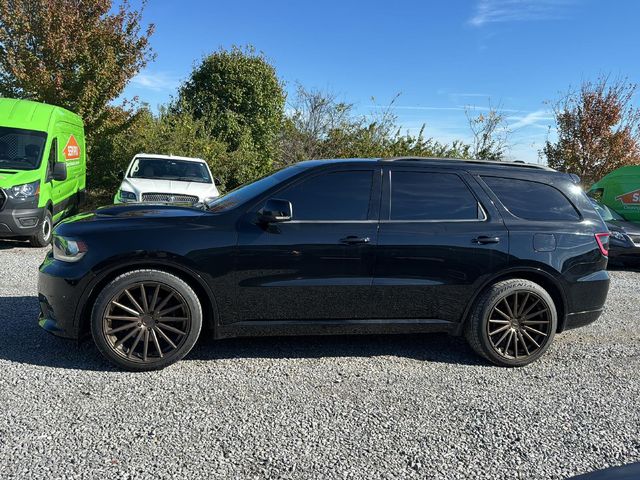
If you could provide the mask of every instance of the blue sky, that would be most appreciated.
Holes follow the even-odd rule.
[[[481,111],[491,105],[501,105],[508,117],[513,145],[509,156],[534,162],[553,122],[546,101],[553,100],[570,86],[606,73],[640,82],[640,1],[559,0],[361,1],[261,1],[149,0],[143,19],[157,25],[151,43],[158,57],[126,89],[125,96],[137,96],[155,108],[168,100],[202,57],[220,47],[251,44],[263,52],[274,65],[290,93],[297,85],[333,91],[343,100],[353,103],[360,114],[388,103],[399,93],[394,109],[403,128],[414,133],[425,123],[427,135],[442,141],[468,140],[469,132],[464,110],[467,105]]]

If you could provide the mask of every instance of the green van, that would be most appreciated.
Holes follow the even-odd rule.
[[[28,238],[33,246],[45,246],[51,241],[52,224],[77,209],[84,198],[86,181],[86,152],[83,122],[79,116],[61,107],[24,100],[0,98],[0,238],[13,237]]]
[[[640,165],[620,167],[605,176],[591,187],[588,194],[600,201],[611,209],[623,216],[626,220],[634,222],[640,222]]]

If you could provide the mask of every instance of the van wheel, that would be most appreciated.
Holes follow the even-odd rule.
[[[188,284],[178,277],[163,271],[146,269],[132,271],[119,276],[109,283],[98,296],[92,310],[91,321],[92,336],[97,347],[106,358],[119,367],[135,371],[145,371],[161,369],[182,359],[194,346],[201,330],[203,317],[201,305],[197,296]]]
[[[531,281],[522,279],[512,279],[496,283],[483,292],[477,301],[466,325],[465,335],[470,345],[476,352],[496,365],[510,367],[523,366],[531,363],[544,354],[551,344],[557,328],[557,313],[555,305],[551,297],[543,287]]]
[[[30,238],[30,242],[33,247],[43,247],[47,246],[51,242],[52,234],[52,225],[53,221],[51,212],[46,208],[43,219],[38,227],[37,233]]]

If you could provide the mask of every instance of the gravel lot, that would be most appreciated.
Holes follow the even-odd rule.
[[[5,478],[339,478],[563,478],[610,466],[640,461],[640,272],[612,271],[612,287],[605,315],[593,325],[559,335],[549,353],[531,367],[509,370],[492,367],[479,360],[461,339],[439,335],[241,339],[202,342],[186,359],[160,373],[135,374],[116,371],[104,362],[91,343],[77,344],[51,336],[37,327],[36,270],[46,250],[29,248],[17,242],[0,242],[0,477]]]

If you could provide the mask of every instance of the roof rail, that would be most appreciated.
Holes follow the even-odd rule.
[[[404,161],[449,162],[461,162],[473,164],[481,164],[495,166],[503,166],[525,168],[537,169],[541,170],[554,171],[554,169],[543,165],[528,163],[521,161],[513,161],[509,162],[503,161],[495,161],[476,159],[443,158],[435,157],[391,157],[389,158],[382,158],[381,161],[389,162],[398,161]]]

